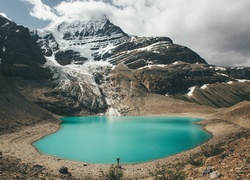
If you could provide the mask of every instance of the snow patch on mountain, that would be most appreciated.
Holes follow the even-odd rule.
[[[242,83],[246,82],[250,82],[250,80],[244,79],[235,79],[239,82],[243,82]]]
[[[205,90],[208,86],[210,84],[205,84],[201,86],[201,89]]]
[[[188,89],[189,91],[187,94],[187,96],[191,97],[192,95],[193,97],[193,93],[196,87],[197,86],[193,86]]]
[[[222,67],[216,67],[215,70],[218,71],[226,71],[226,68]]]
[[[11,19],[7,17],[7,15],[6,14],[1,12],[0,15],[5,18],[11,21]]]

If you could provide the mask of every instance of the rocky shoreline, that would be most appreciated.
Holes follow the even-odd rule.
[[[250,166],[248,161],[250,152],[250,138],[249,128],[242,127],[229,121],[213,117],[213,115],[203,114],[204,119],[201,123],[205,125],[206,130],[212,133],[213,138],[206,143],[208,146],[213,145],[218,145],[226,148],[227,155],[224,154],[224,159],[220,159],[221,154],[207,158],[202,156],[202,145],[195,148],[175,155],[150,162],[138,164],[122,165],[125,180],[126,179],[146,179],[150,177],[150,172],[152,172],[160,166],[166,167],[170,170],[176,170],[177,167],[183,171],[188,179],[203,179],[207,177],[209,180],[209,175],[205,176],[202,176],[204,169],[212,167],[213,170],[219,172],[217,175],[223,179],[241,177],[242,179],[246,179],[250,177]],[[48,122],[46,123],[40,123],[34,126],[24,127],[20,130],[18,132],[6,134],[0,136],[0,152],[2,152],[1,158],[7,157],[11,157],[20,159],[20,163],[32,167],[38,166],[43,169],[40,174],[41,177],[47,175],[54,178],[59,179],[65,176],[65,178],[78,179],[83,179],[87,178],[98,179],[101,173],[109,171],[110,165],[93,164],[71,161],[40,154],[32,145],[34,141],[56,131],[60,127],[60,123],[54,123]],[[63,166],[68,168],[69,173],[67,176],[60,174],[59,169],[63,167]],[[201,114],[191,114],[174,114],[177,116],[181,116],[200,117]],[[229,167],[229,163],[225,163],[227,158],[237,161]],[[202,160],[202,165],[196,166],[194,162]],[[0,171],[0,177],[5,177],[3,171]],[[244,144],[241,146],[235,148],[236,144]],[[228,151],[233,148],[231,155]],[[239,167],[238,161],[243,165]],[[246,159],[241,159],[242,156]],[[241,171],[241,174],[236,173]]]

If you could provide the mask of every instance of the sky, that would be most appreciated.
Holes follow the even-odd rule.
[[[89,20],[94,19],[104,14],[109,18],[111,22],[120,27],[128,34],[140,36],[166,36],[171,38],[174,43],[186,46],[196,52],[210,64],[225,66],[250,66],[250,0],[154,0],[0,0],[0,12],[6,14],[10,19],[19,24],[32,28],[43,28],[51,22],[62,20],[74,19]]]

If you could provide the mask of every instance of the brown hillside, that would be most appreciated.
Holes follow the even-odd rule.
[[[211,84],[207,86],[208,87],[204,89],[197,87],[195,89],[193,96],[189,97],[185,94],[180,94],[175,96],[176,98],[181,99],[199,104],[203,105],[207,105],[207,106],[219,108],[226,107],[230,107],[240,102],[245,100],[249,101],[250,99],[250,82],[243,82],[245,83],[235,81],[232,84],[222,83]]]
[[[222,111],[219,116],[232,122],[242,127],[250,129],[250,101],[244,101],[239,103],[234,106],[233,106]]]
[[[42,122],[44,120],[48,120],[53,118],[52,115],[43,109],[34,104],[28,100],[16,90],[14,84],[11,79],[7,79],[0,75],[0,134],[2,134],[6,132],[10,132],[15,130],[19,127],[27,125],[34,124],[38,122]]]

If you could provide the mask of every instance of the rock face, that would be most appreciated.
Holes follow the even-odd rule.
[[[45,63],[46,61],[41,51],[29,33],[29,29],[22,26],[18,25],[11,21],[5,18],[0,15],[0,55],[1,73],[6,76],[20,76],[28,78],[33,78],[31,79],[37,78],[43,75],[41,65]]]

